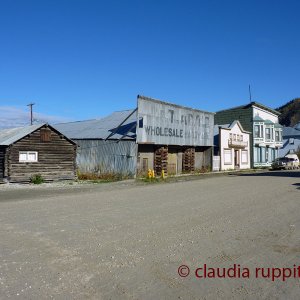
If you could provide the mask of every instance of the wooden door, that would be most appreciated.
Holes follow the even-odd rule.
[[[169,151],[168,156],[168,173],[169,175],[173,175],[177,174],[177,153],[170,153]]]

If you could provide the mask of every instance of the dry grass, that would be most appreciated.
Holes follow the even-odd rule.
[[[91,173],[82,173],[78,172],[77,175],[78,180],[90,181],[97,182],[107,182],[118,181],[131,178],[129,175],[126,175],[114,173],[105,173],[101,174]]]

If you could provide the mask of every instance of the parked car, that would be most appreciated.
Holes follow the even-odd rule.
[[[294,169],[295,169],[300,167],[299,158],[297,155],[298,154],[288,154],[284,157],[291,159],[292,165]]]
[[[294,158],[290,157],[283,157],[281,158],[277,158],[272,164],[272,169],[276,170],[285,169],[295,169],[299,168],[299,159]]]

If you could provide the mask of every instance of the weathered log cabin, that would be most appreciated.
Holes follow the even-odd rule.
[[[41,175],[45,181],[64,180],[74,179],[76,176],[76,143],[69,139],[58,131],[58,130],[47,124],[39,124],[23,127],[6,129],[0,130],[0,181],[5,182],[29,182],[34,175]]]

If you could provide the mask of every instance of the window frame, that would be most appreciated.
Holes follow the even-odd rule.
[[[264,131],[265,127],[263,123],[254,123],[254,138],[256,138],[263,139],[264,137]],[[257,131],[258,134],[256,136],[256,127],[258,129],[258,133]]]
[[[38,151],[19,151],[19,163],[34,163],[38,162]],[[35,156],[35,160],[31,160],[29,159],[29,155],[32,154],[33,152]],[[26,155],[26,159],[25,160],[21,159],[21,155],[25,155],[24,154]]]

